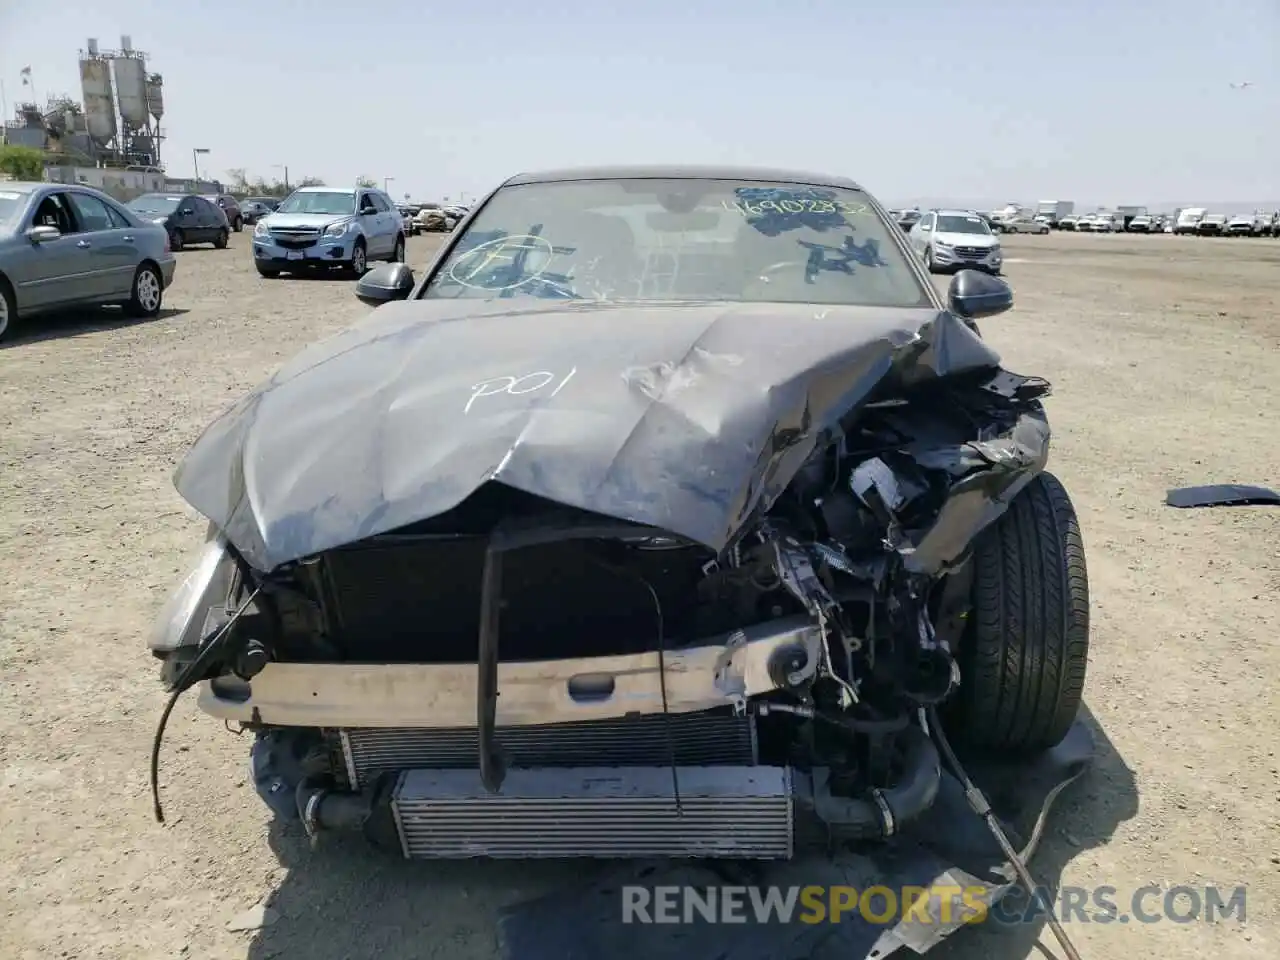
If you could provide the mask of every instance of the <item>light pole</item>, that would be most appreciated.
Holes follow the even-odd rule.
[[[395,177],[384,177],[384,193],[388,192],[388,187],[389,183],[395,179]]]
[[[289,177],[288,166],[285,164],[274,164],[273,168],[283,170],[284,184],[284,188],[288,193],[289,189]]]
[[[200,180],[198,166],[198,156],[203,154],[208,155],[211,151],[207,148],[193,148],[192,152],[193,156],[194,179],[198,190]]]

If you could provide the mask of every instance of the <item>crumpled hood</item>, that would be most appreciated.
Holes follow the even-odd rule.
[[[262,570],[442,514],[490,480],[571,506],[664,529],[721,550],[757,508],[767,508],[794,476],[824,432],[891,375],[905,381],[999,365],[999,356],[959,319],[933,310],[767,304],[621,305],[418,300],[386,304],[354,327],[308,348],[216,420],[196,442],[174,476],[179,494],[220,528],[252,566]]]
[[[263,218],[268,227],[281,228],[313,228],[322,229],[330,224],[342,222],[353,219],[355,214],[337,214],[273,213]]]

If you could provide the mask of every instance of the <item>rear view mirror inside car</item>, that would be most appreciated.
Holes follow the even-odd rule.
[[[645,219],[646,224],[650,229],[660,232],[672,232],[712,230],[719,226],[721,218],[715,212],[704,211],[685,213],[675,213],[664,211],[655,211],[647,215]]]

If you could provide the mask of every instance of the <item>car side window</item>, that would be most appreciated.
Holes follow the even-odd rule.
[[[372,196],[374,204],[378,211],[383,213],[392,211],[392,207],[382,195],[374,194]]]
[[[359,212],[369,207],[375,207],[371,197],[368,193],[362,193],[359,198],[358,206]]]
[[[117,208],[109,203],[103,203],[111,223],[111,229],[128,229],[131,225],[129,219]]]
[[[40,202],[33,215],[31,226],[51,226],[65,234],[75,232],[75,222],[68,206],[66,195],[59,193],[52,193],[45,196]]]
[[[67,195],[74,212],[80,228],[80,232],[94,232],[110,230],[116,228],[107,205],[97,198],[87,194],[71,193]]]
[[[932,229],[934,220],[934,213],[928,213],[922,217],[919,223],[921,229],[927,231]]]

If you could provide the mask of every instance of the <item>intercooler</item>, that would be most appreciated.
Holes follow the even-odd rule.
[[[487,794],[476,771],[416,770],[402,774],[391,802],[406,858],[446,859],[479,857],[513,859],[567,857],[623,858],[658,857],[790,859],[793,847],[793,800],[787,767],[678,767],[678,800],[671,767],[537,769],[509,771],[500,794]]]
[[[793,841],[793,803],[790,771],[758,765],[754,718],[720,710],[689,714],[651,715],[537,726],[499,727],[496,738],[510,768],[499,794],[489,794],[481,784],[477,768],[478,737],[475,728],[369,728],[331,732],[351,787],[366,787],[384,772],[397,773],[392,805],[406,858],[687,857],[782,859],[791,857]]]

